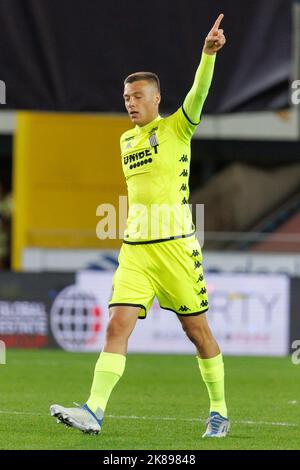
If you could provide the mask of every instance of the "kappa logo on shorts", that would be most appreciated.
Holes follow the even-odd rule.
[[[201,303],[201,307],[205,307],[208,306],[208,301],[207,300],[203,300]]]
[[[179,311],[184,312],[192,310],[191,309],[184,305],[182,306],[180,306]]]
[[[202,282],[204,278],[205,277],[201,274],[200,276],[199,274],[199,277],[197,281],[197,283],[201,281]]]

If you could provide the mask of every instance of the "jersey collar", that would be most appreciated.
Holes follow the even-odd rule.
[[[136,132],[139,133],[149,132],[158,121],[162,119],[162,118],[159,114],[156,118],[149,123],[142,127],[137,125],[135,127]]]

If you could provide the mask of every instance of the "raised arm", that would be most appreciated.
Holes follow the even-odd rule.
[[[226,41],[223,29],[219,28],[224,15],[220,14],[205,40],[200,64],[196,72],[194,82],[184,101],[183,106],[184,111],[187,117],[192,123],[197,124],[199,121],[204,103],[208,93],[213,76],[216,54],[224,45]]]

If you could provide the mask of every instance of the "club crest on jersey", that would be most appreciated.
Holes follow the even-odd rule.
[[[157,148],[159,144],[158,141],[156,133],[155,132],[151,134],[149,138],[149,142],[151,147],[154,148],[155,153],[157,153]]]

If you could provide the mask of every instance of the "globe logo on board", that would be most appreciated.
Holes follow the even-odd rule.
[[[55,299],[50,312],[50,319],[51,329],[54,337],[59,346],[68,351],[81,351],[92,350],[97,343],[102,327],[102,311],[93,293],[86,291],[76,285],[72,285],[62,290]]]

